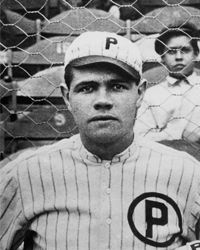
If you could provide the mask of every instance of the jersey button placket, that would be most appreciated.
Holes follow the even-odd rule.
[[[112,222],[111,218],[107,218],[106,221],[106,222],[109,226]]]
[[[110,162],[106,162],[104,166],[105,166],[105,168],[109,169],[110,167]]]
[[[108,187],[106,190],[107,195],[110,195],[111,193],[111,189]]]
[[[106,189],[106,193],[108,197],[108,199],[110,199],[111,189],[109,185],[109,183],[106,184],[108,184]],[[112,218],[111,220],[110,213],[108,218],[107,216],[106,223],[108,226],[109,228],[112,222]],[[108,174],[110,171],[111,163],[110,162],[106,162],[105,165],[104,165],[107,170]]]
[[[110,204],[110,194],[111,192],[109,180],[110,180],[110,174],[111,162],[109,161],[104,161],[102,165],[102,176],[101,181],[102,179],[101,188],[101,192],[102,197],[101,204],[102,204],[101,211],[101,216],[102,214],[101,220],[102,226],[101,228],[102,238],[105,238],[105,240],[103,244],[102,245],[101,249],[107,250],[108,247],[109,249],[110,243],[110,229],[111,223]]]
[[[109,195],[110,195],[111,192],[111,188],[108,186],[106,189],[106,194]],[[106,162],[105,165],[104,165],[106,169],[109,169],[111,164],[109,163],[111,162]]]

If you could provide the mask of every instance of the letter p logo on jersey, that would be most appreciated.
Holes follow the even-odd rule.
[[[166,247],[172,244],[176,237],[182,234],[182,219],[180,210],[176,203],[171,198],[166,195],[160,193],[152,192],[148,193],[144,193],[139,196],[133,200],[129,207],[127,217],[129,225],[134,235],[140,240],[146,244],[157,247]],[[172,234],[172,229],[176,228],[176,232]]]

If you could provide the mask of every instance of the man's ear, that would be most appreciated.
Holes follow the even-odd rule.
[[[60,89],[62,94],[63,99],[69,111],[70,110],[71,112],[71,106],[69,102],[69,90],[66,84],[65,83],[61,83],[60,85]]]
[[[138,87],[138,91],[139,97],[136,104],[137,108],[139,108],[143,99],[143,97],[147,87],[147,83],[146,79],[142,79],[139,84]]]

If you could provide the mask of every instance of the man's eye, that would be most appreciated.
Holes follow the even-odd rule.
[[[122,90],[127,89],[125,85],[121,84],[114,84],[112,87],[113,89],[118,91]]]
[[[172,55],[176,54],[176,50],[174,49],[170,49],[166,52],[171,55]]]
[[[84,86],[80,88],[79,91],[80,92],[87,93],[91,93],[92,92],[94,88],[91,86]]]
[[[185,54],[190,52],[192,50],[188,47],[183,47],[181,50],[181,52]]]

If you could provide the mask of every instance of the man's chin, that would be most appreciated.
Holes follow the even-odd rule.
[[[170,75],[171,76],[177,78],[177,79],[182,78],[185,76],[183,72],[181,71],[173,71],[175,72],[171,72]]]
[[[120,138],[120,137],[119,133],[113,133],[113,131],[105,132],[97,131],[99,132],[96,132],[92,134],[89,135],[90,139],[98,143],[103,144],[109,144],[114,142]]]
[[[191,74],[192,73],[191,69],[190,72],[188,69],[184,68],[185,69],[175,71],[171,71],[170,74],[171,76],[180,79],[178,78],[183,78]]]

